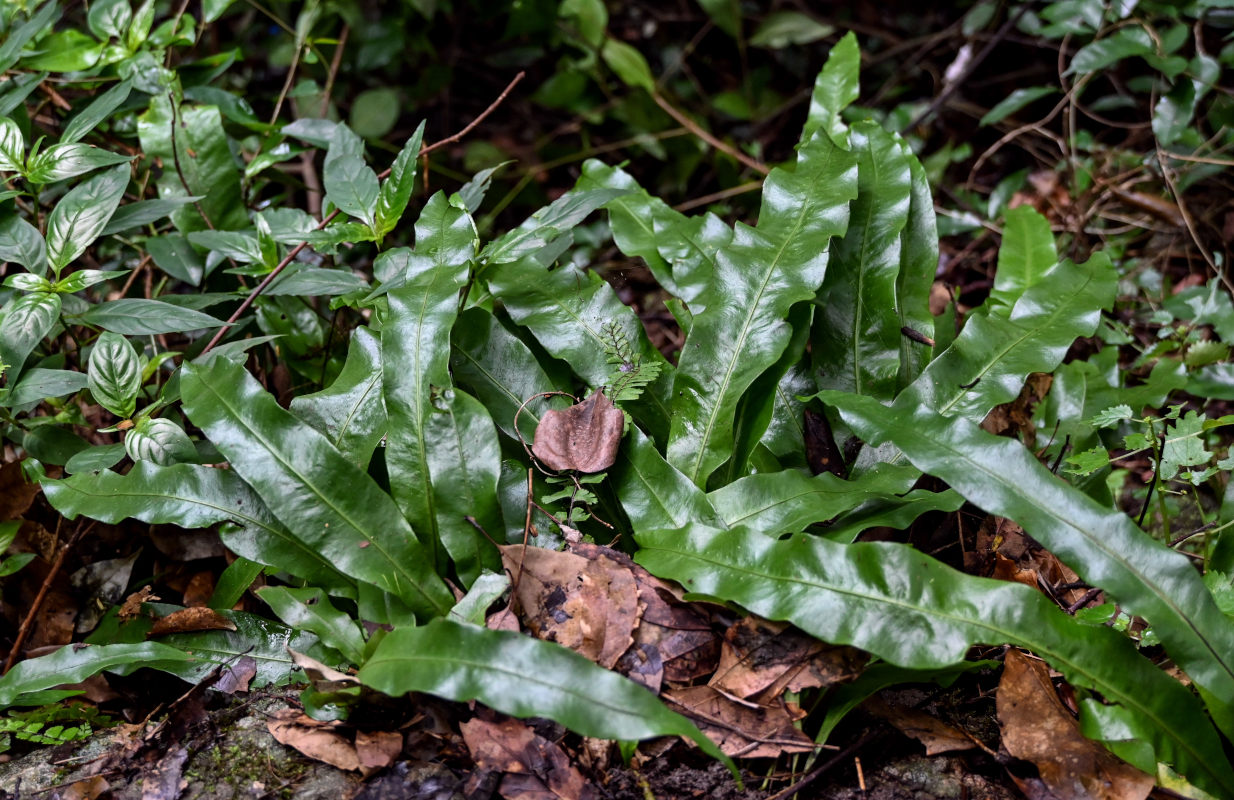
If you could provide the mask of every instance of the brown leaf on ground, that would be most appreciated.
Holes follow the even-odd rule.
[[[571,764],[563,750],[556,744],[538,735],[522,722],[514,719],[492,722],[476,718],[460,725],[464,740],[478,769],[472,780],[483,781],[482,772],[503,773],[499,787],[500,794],[508,800],[592,800],[596,791]]]
[[[925,748],[926,756],[932,756],[946,752],[972,749],[978,746],[973,740],[961,730],[925,712],[906,706],[892,705],[876,695],[863,702],[862,707],[867,713],[885,720],[906,735],[919,741]]]
[[[185,747],[177,746],[170,752],[165,752],[157,761],[150,764],[142,770],[142,800],[176,800],[187,786],[187,780],[182,776],[183,767],[188,758],[188,753]]]
[[[814,750],[814,742],[793,725],[794,720],[783,704],[762,705],[732,698],[710,686],[695,686],[664,689],[662,696],[672,708],[688,717],[730,757],[755,758],[776,757],[784,753],[804,753]]]
[[[601,391],[597,391],[582,402],[561,410],[550,410],[544,414],[535,432],[532,453],[550,469],[561,471],[568,470],[590,473],[603,471],[615,462],[616,454],[625,426],[624,414]]]
[[[403,735],[395,731],[356,731],[355,748],[361,770],[367,775],[374,773],[391,765],[403,750]]]
[[[131,594],[126,598],[117,615],[122,622],[138,618],[143,615],[142,605],[147,602],[154,602],[160,599],[153,591],[150,585],[145,585],[138,591]]]
[[[633,633],[640,615],[637,585],[630,570],[602,553],[592,557],[520,545],[501,547],[503,561],[508,571],[517,577],[516,597],[524,624],[539,638],[556,642],[575,651],[611,670],[633,642]]]
[[[283,709],[275,714],[267,723],[267,730],[280,743],[296,750],[309,758],[329,764],[343,770],[359,770],[361,766],[355,745],[337,730],[341,726],[336,722],[319,722],[294,709]]]
[[[35,497],[42,491],[39,483],[28,483],[23,474],[20,461],[11,461],[0,465],[0,522],[18,519],[29,510]]]
[[[1060,702],[1045,665],[1009,648],[997,695],[997,713],[1003,729],[1002,744],[1011,755],[1036,764],[1040,779],[1016,779],[1027,796],[1065,800],[1143,800],[1153,788],[1155,779],[1117,758],[1100,744],[1083,736],[1076,721]]]
[[[181,609],[154,621],[148,636],[156,636],[177,633],[184,633],[217,630],[237,630],[235,624],[218,612],[212,609],[198,607]]]
[[[852,648],[827,645],[784,622],[773,622],[751,615],[731,626],[725,634],[721,649],[720,662],[708,685],[739,698],[750,698],[761,694],[766,701],[778,697],[786,690],[796,692],[806,688],[823,687],[855,678],[865,660],[861,652]]]
[[[238,660],[229,665],[222,666],[219,671],[219,675],[211,685],[211,689],[229,695],[239,692],[248,692],[250,683],[257,673],[257,661],[249,656],[241,656]]]
[[[988,413],[980,426],[987,431],[996,435],[1012,431],[1019,433],[1028,447],[1033,447],[1037,430],[1032,418],[1033,409],[1048,392],[1052,384],[1053,376],[1046,373],[1034,373],[1029,376],[1016,399],[1010,402],[997,406]]]
[[[74,782],[65,788],[59,795],[60,800],[95,800],[111,790],[109,782],[101,776],[96,776],[82,779]]]

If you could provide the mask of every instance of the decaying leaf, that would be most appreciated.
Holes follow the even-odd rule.
[[[759,695],[769,700],[779,696],[786,690],[796,692],[806,688],[824,687],[856,677],[865,659],[855,648],[829,646],[783,622],[773,622],[751,615],[734,624],[726,631],[722,645],[719,665],[708,685],[743,699]]]
[[[709,686],[694,686],[665,690],[662,695],[671,707],[689,718],[729,756],[747,758],[771,758],[786,753],[804,753],[814,750],[814,741],[794,726],[794,719],[782,704],[764,705],[736,700]]]
[[[236,625],[217,611],[202,607],[181,609],[154,621],[148,636],[215,630],[237,630]]]
[[[877,695],[866,700],[862,705],[863,710],[872,715],[886,720],[903,733],[919,741],[925,748],[926,756],[932,756],[946,752],[971,749],[977,747],[976,743],[961,730],[921,710],[901,705],[893,705]]]
[[[138,591],[131,593],[125,600],[118,612],[118,618],[122,621],[128,621],[142,616],[142,604],[148,602],[155,602],[160,599],[149,585],[145,585]]]
[[[597,390],[584,401],[562,410],[546,411],[536,429],[532,451],[535,456],[549,468],[560,471],[571,470],[587,473],[602,472],[614,463],[625,424],[624,413],[615,407],[601,390]]]
[[[0,464],[0,521],[16,520],[28,511],[34,499],[41,491],[41,484],[26,482],[22,469],[21,462],[15,460]]]
[[[341,770],[359,770],[361,765],[355,745],[338,730],[341,726],[336,722],[319,722],[294,709],[284,709],[277,712],[267,723],[268,732],[279,742],[296,750],[309,758],[329,764]]]
[[[468,784],[469,790],[477,789],[485,774],[501,773],[499,793],[508,800],[550,800],[555,797],[564,800],[589,800],[595,796],[595,790],[571,764],[563,750],[556,744],[540,736],[523,723],[515,719],[492,722],[477,718],[461,724],[460,729],[477,768]],[[466,791],[467,796],[476,796],[470,791]]]
[[[1059,699],[1044,664],[1011,649],[1007,653],[997,696],[997,713],[1003,728],[1002,744],[1010,754],[1036,765],[1040,778],[1015,779],[1028,797],[1056,798],[1062,800],[1143,800],[1153,788],[1155,779],[1120,760],[1100,744],[1083,736],[1076,721]]]

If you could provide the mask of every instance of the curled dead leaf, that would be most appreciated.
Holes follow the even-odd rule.
[[[236,625],[217,611],[208,608],[197,607],[181,609],[154,621],[148,636],[216,630],[237,631]]]
[[[560,471],[571,470],[587,473],[602,472],[614,463],[625,425],[624,413],[615,407],[600,389],[585,400],[563,410],[551,410],[545,413],[536,429],[532,450],[533,454],[549,468]]]

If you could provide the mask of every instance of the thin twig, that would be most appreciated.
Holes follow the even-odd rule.
[[[78,539],[86,532],[93,528],[96,522],[92,521],[84,528],[80,526],[70,539],[61,546],[51,567],[19,628],[10,651],[5,661],[1,674],[5,674],[12,668],[33,625],[40,609],[56,577],[60,571],[69,552]]]
[[[748,167],[764,175],[769,174],[770,168],[761,162],[743,153],[718,139],[702,128],[693,120],[673,106],[657,92],[650,95],[658,106],[681,125],[689,130],[694,135],[714,148],[723,152]]]
[[[755,190],[759,189],[763,184],[762,180],[754,180],[687,201],[673,207],[675,211],[683,212]]]
[[[841,751],[794,784],[768,798],[768,800],[785,800],[794,796],[807,786],[815,781],[833,767],[866,745],[885,735],[883,731],[879,730],[867,734]]]
[[[1156,147],[1158,160],[1163,178],[1173,197],[1178,210],[1195,245],[1212,271],[1219,277],[1228,290],[1234,293],[1234,284],[1226,274],[1216,263],[1213,257],[1200,239],[1193,217],[1188,209],[1181,193],[1177,187],[1165,158],[1166,154],[1162,149],[1158,141]]]
[[[309,243],[303,240],[294,247],[250,293],[203,349],[202,354],[207,353],[216,346],[229,329],[252,305],[255,301]],[[525,76],[525,72],[519,72],[496,100],[468,125],[459,132],[428,146],[421,148],[418,156],[422,156],[446,144],[457,141],[477,126],[509,95],[512,90]],[[322,230],[340,214],[337,208],[315,226],[314,230]],[[378,176],[382,180],[389,175],[391,170],[387,169]]]
[[[318,117],[325,118],[328,112],[330,98],[337,74],[340,68],[342,55],[349,35],[349,25],[345,21],[340,32],[332,59],[330,64],[326,82],[323,88],[322,99],[319,109]]]

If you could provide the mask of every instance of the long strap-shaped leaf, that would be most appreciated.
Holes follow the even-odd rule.
[[[382,370],[380,358],[380,341],[368,328],[360,327],[353,331],[345,363],[336,380],[326,389],[294,398],[289,406],[292,412],[328,437],[331,443],[359,466],[366,467],[386,428],[387,420],[382,394]]]
[[[858,646],[892,663],[918,669],[937,668],[961,661],[972,645],[1013,643],[1033,650],[1062,672],[1073,685],[1098,691],[1108,700],[1126,707],[1132,735],[1152,744],[1159,759],[1172,764],[1195,784],[1224,797],[1234,793],[1234,775],[1196,697],[1137,653],[1130,641],[1112,629],[1079,625],[1036,590],[1022,585],[967,576],[905,545],[877,543],[842,545],[800,533],[784,541],[746,530],[717,530],[695,525],[682,529],[637,533],[640,548],[635,559],[656,575],[676,580],[692,591],[733,601],[766,618],[789,621],[824,641]]]
[[[59,481],[43,481],[43,490],[50,503],[69,520],[81,514],[111,524],[131,517],[152,524],[174,524],[187,529],[204,528],[227,520],[236,523],[241,529],[223,534],[225,544],[235,553],[256,562],[279,568],[329,590],[333,594],[355,598],[355,581],[339,572],[329,560],[303,543],[275,519],[258,496],[234,471],[184,464],[161,466],[143,459],[124,476],[109,470],[79,473]]]
[[[0,709],[15,704],[27,704],[27,700],[21,697],[59,685],[77,683],[104,670],[140,663],[156,668],[193,660],[190,655],[164,644],[151,642],[137,644],[120,644],[86,647],[67,645],[48,655],[22,661],[0,679]]]
[[[737,774],[732,762],[687,719],[668,710],[649,690],[618,674],[605,669],[559,645],[512,632],[492,630],[447,619],[437,619],[425,626],[396,629],[385,637],[357,676],[363,683],[393,696],[416,690],[457,701],[477,700],[499,711],[518,717],[538,716],[552,719],[582,735],[605,739],[632,741],[667,735],[683,736],[695,742],[707,753],[725,762]]]
[[[1147,619],[1176,663],[1215,699],[1214,715],[1221,724],[1234,700],[1234,623],[1221,612],[1188,559],[1146,535],[1125,514],[1106,508],[1052,474],[1018,441],[989,434],[964,418],[945,418],[922,406],[911,412],[883,406],[875,400],[837,392],[823,392],[819,397],[839,410],[845,422],[868,443],[893,442],[917,468],[943,479],[954,489],[985,511],[1014,520],[1090,584],[1106,589],[1128,610]]]
[[[848,207],[857,190],[856,155],[840,149],[820,133],[799,148],[796,172],[774,169],[765,184],[758,228],[739,225],[730,245],[716,253],[716,274],[699,299],[705,310],[696,314],[676,372],[672,421],[667,452],[669,461],[698,486],[705,486],[711,473],[732,455],[735,411],[744,393],[764,371],[774,365],[788,344],[792,330],[785,320],[793,304],[811,299],[824,279],[831,238],[844,232],[848,222]]]
[[[335,564],[341,572],[401,598],[419,614],[445,613],[453,605],[453,597],[393,501],[372,479],[338,452],[322,435],[287,412],[241,367],[220,358],[205,365],[185,364],[182,381],[183,408],[192,421],[201,428],[269,508],[297,537]]]

